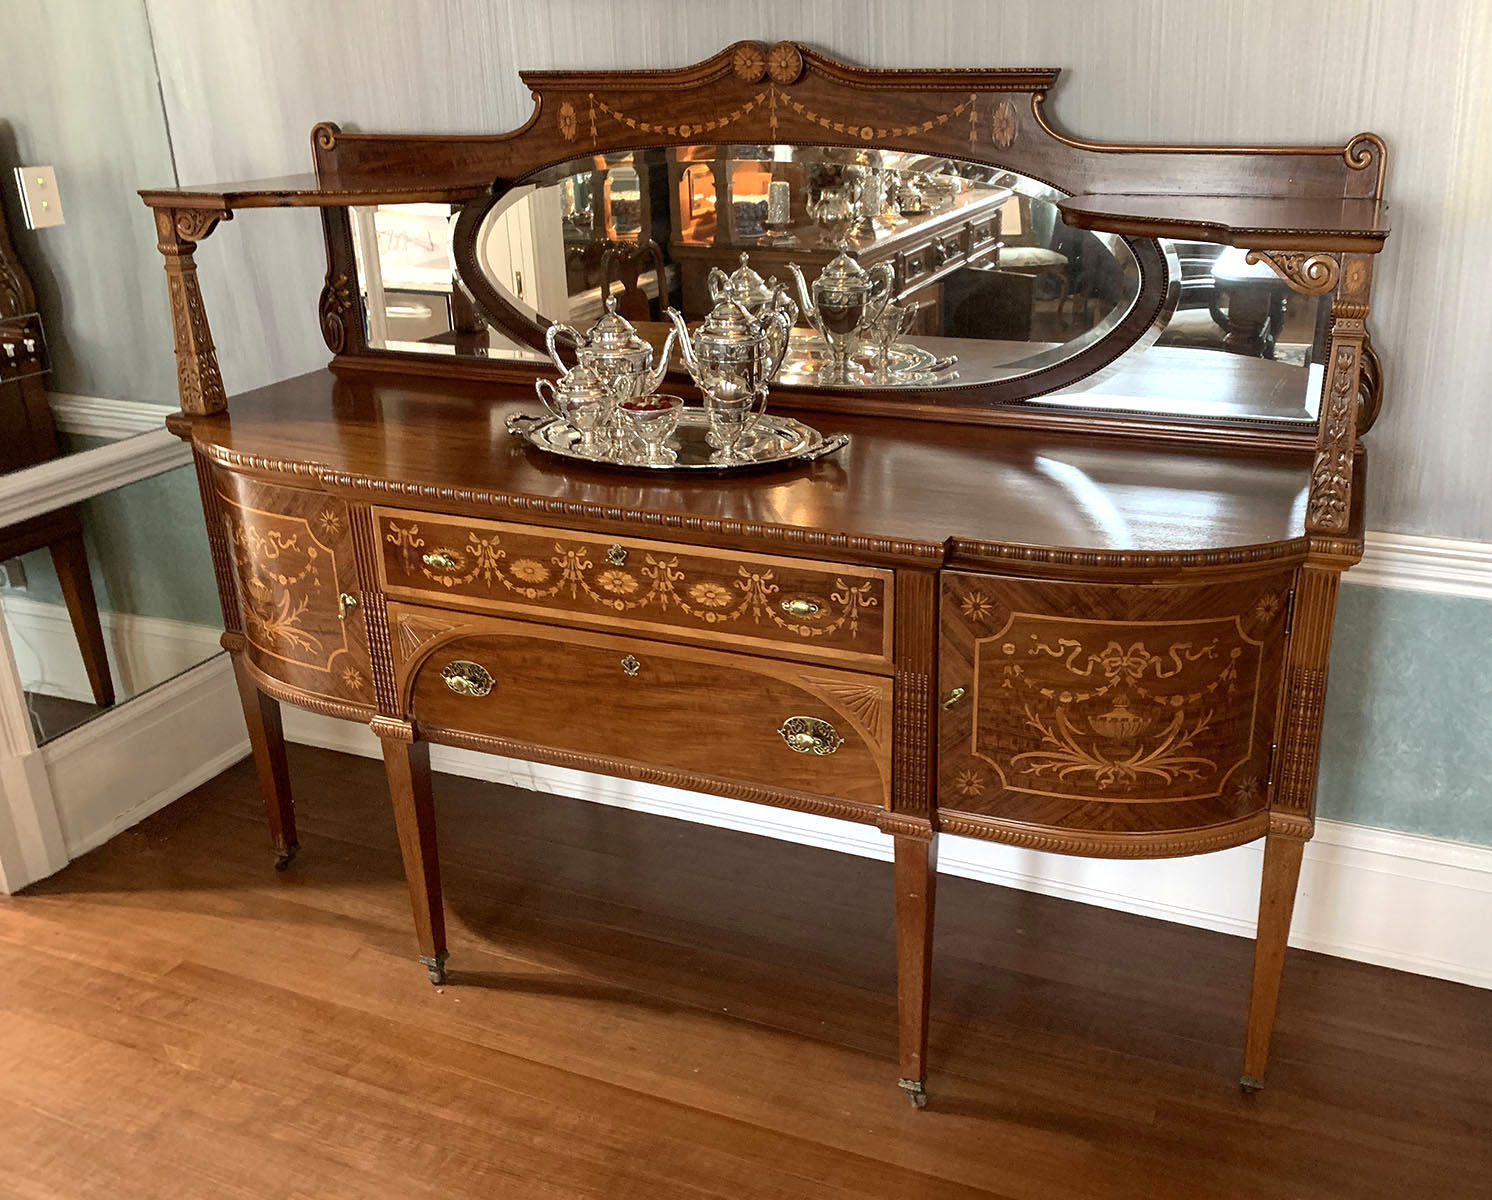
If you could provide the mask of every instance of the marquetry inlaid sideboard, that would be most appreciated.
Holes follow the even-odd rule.
[[[526,73],[537,109],[519,132],[477,137],[378,135],[315,127],[313,176],[146,193],[165,261],[183,408],[170,426],[193,447],[225,623],[279,868],[298,848],[279,703],[370,725],[382,744],[423,964],[438,983],[447,959],[428,746],[448,744],[875,825],[894,844],[902,1090],[924,1104],[937,846],[947,834],[1066,854],[1141,859],[1204,853],[1266,839],[1243,1085],[1261,1087],[1303,846],[1310,836],[1337,580],[1361,556],[1365,433],[1379,407],[1382,375],[1366,329],[1372,264],[1386,237],[1382,140],[1274,148],[1093,145],[1058,131],[1043,107],[1055,70],[877,71],[848,66],[796,43],[745,43],[675,72]],[[594,263],[631,255],[626,302],[656,349],[690,255],[733,256],[742,237],[782,255],[810,248],[834,187],[859,206],[850,246],[909,235],[957,202],[1000,214],[998,243],[959,231],[934,255],[947,272],[898,267],[890,287],[922,320],[894,363],[827,378],[805,325],[794,332],[802,372],[773,390],[771,406],[850,437],[837,454],[771,471],[689,474],[560,461],[508,434],[508,417],[533,411],[545,327],[614,293]],[[194,248],[240,208],[318,207],[329,257],[319,313],[329,367],[227,400],[196,275]],[[450,253],[420,274],[392,256],[397,221],[425,220],[436,205]],[[553,250],[551,275],[503,256],[524,238]],[[403,340],[389,331],[414,308],[438,326]],[[674,368],[667,390],[698,396],[687,375]]]

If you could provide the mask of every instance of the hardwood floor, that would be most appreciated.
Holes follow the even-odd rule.
[[[1266,1092],[1239,1093],[1249,942],[943,876],[939,885],[928,1110],[913,1112],[897,1089],[891,865],[441,775],[436,783],[451,946],[450,983],[434,990],[419,964],[381,763],[292,747],[301,857],[276,874],[248,760],[20,897],[0,898],[0,1195],[7,1198],[334,1197],[930,1197],[1486,1197],[1492,1193],[1492,993],[1292,950]]]

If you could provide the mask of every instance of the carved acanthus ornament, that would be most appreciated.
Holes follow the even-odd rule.
[[[325,343],[333,354],[342,354],[347,350],[348,332],[347,316],[353,309],[351,283],[346,275],[329,271],[320,298],[319,309],[320,323]]]
[[[1342,533],[1348,528],[1351,516],[1353,463],[1359,429],[1359,406],[1364,368],[1369,372],[1369,391],[1375,395],[1378,376],[1376,355],[1372,367],[1363,367],[1368,354],[1366,322],[1371,268],[1366,255],[1345,255],[1342,285],[1332,306],[1332,329],[1321,408],[1321,420],[1316,457],[1313,465],[1306,519],[1307,533]]]
[[[159,249],[165,261],[182,412],[202,415],[226,409],[227,402],[195,266],[194,253],[197,242],[210,235],[220,221],[231,219],[231,211],[220,209],[156,209],[155,218]]]
[[[1264,263],[1294,290],[1306,295],[1320,295],[1332,291],[1337,285],[1340,269],[1337,257],[1329,254],[1293,251],[1250,250],[1244,258],[1247,264]]]

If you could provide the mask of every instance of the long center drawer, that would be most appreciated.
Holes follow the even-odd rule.
[[[892,658],[892,572],[874,568],[679,545],[635,538],[585,535],[549,528],[380,508],[374,511],[383,589],[391,597],[588,625],[604,629],[630,631],[890,673]]]
[[[605,771],[627,764],[683,773],[674,785],[734,793],[709,781],[731,781],[885,808],[890,798],[892,680],[882,676],[519,621],[392,603],[389,612],[401,690],[423,736],[450,741],[453,733],[565,752],[576,757],[575,766]]]

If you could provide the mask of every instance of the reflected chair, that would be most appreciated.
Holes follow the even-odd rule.
[[[31,280],[17,258],[0,208],[0,472],[20,470],[58,457],[61,452],[42,380],[47,356]],[[76,506],[66,506],[0,529],[0,562],[46,548],[52,559],[96,705],[107,707],[114,703],[115,695],[84,542],[81,517]]]

